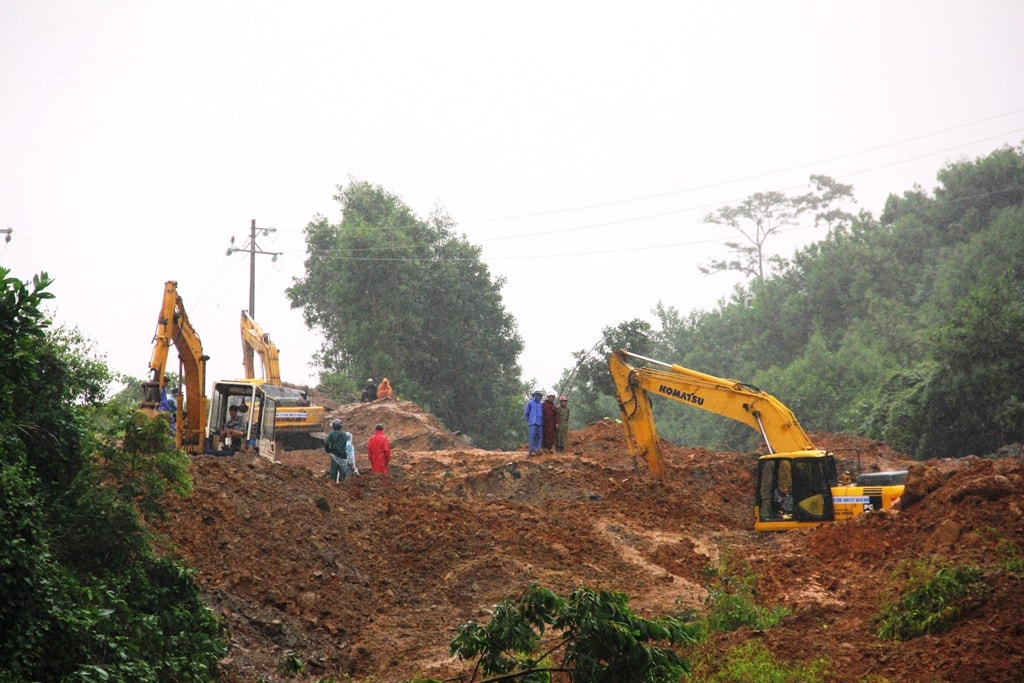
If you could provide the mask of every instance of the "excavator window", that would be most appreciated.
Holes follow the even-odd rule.
[[[825,521],[833,518],[830,473],[834,478],[834,462],[830,456],[813,456],[789,458],[766,456],[759,460],[758,468],[757,503],[762,521]]]

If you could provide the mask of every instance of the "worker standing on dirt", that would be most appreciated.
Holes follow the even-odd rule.
[[[555,445],[556,451],[560,452],[564,451],[567,445],[568,437],[568,427],[570,410],[567,404],[567,397],[563,395],[559,397],[559,402],[556,413],[556,434]]]
[[[327,476],[333,481],[338,482],[345,480],[354,473],[359,474],[358,470],[355,465],[354,448],[352,441],[352,434],[342,430],[342,421],[336,418],[331,423],[332,429],[324,439],[324,447],[330,458],[330,465]]]
[[[552,452],[555,446],[557,418],[557,407],[554,400],[555,398],[554,394],[549,394],[543,402],[542,407],[543,430],[542,435],[542,446],[545,451]]]
[[[543,409],[541,400],[542,392],[538,390],[533,392],[531,400],[527,402],[524,411],[524,418],[526,421],[528,429],[528,448],[530,456],[540,454],[542,449],[543,425]]]
[[[391,458],[391,448],[387,437],[384,432],[384,426],[381,424],[377,424],[373,435],[368,442],[368,456],[371,466],[371,471],[380,474],[387,475],[389,463]]]

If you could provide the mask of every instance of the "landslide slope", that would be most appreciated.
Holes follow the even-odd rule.
[[[525,452],[479,451],[410,402],[381,401],[373,404],[336,406],[332,411],[355,436],[361,475],[339,485],[326,480],[327,456],[317,451],[280,452],[277,463],[250,456],[194,458],[195,492],[189,499],[168,501],[168,517],[156,528],[195,571],[209,603],[229,629],[231,649],[221,664],[225,681],[317,680],[326,676],[383,682],[430,676],[444,678],[468,671],[465,664],[449,659],[447,646],[458,625],[470,619],[486,621],[488,608],[537,581],[563,595],[582,585],[625,592],[634,610],[645,616],[706,609],[708,572],[726,558],[739,559],[755,581],[761,603],[790,610],[779,626],[759,633],[746,629],[714,637],[706,647],[724,651],[743,640],[756,637],[785,662],[826,656],[831,680],[1024,681],[1024,579],[1005,568],[1024,547],[1024,463],[1019,459],[966,459],[913,464],[881,443],[814,433],[814,442],[869,470],[911,467],[905,509],[803,531],[769,534],[752,532],[753,455],[663,445],[669,475],[660,483],[630,460],[620,425],[606,420],[572,433],[567,452],[528,458]],[[908,567],[930,560],[984,566],[988,590],[948,632],[900,642],[877,639],[875,619]],[[364,444],[378,422],[385,424],[396,450],[388,477],[370,475]],[[299,664],[303,672],[287,679],[288,667]]]

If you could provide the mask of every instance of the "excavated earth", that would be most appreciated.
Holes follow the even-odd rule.
[[[778,626],[760,632],[746,628],[713,637],[703,651],[724,653],[740,642],[756,637],[785,663],[827,657],[831,681],[1024,681],[1024,512],[1024,461],[1020,458],[939,460],[916,464],[879,442],[813,433],[815,445],[835,451],[842,467],[851,470],[858,459],[863,471],[910,468],[902,509],[800,531],[757,534],[751,529],[754,455],[663,445],[668,475],[660,482],[630,459],[621,425],[606,419],[571,434],[567,451],[528,458],[526,451],[490,452],[477,449],[411,402],[380,402],[327,407],[355,436],[360,475],[338,485],[326,479],[327,457],[321,450],[280,452],[276,462],[250,455],[194,458],[194,494],[167,502],[168,518],[157,527],[169,548],[195,569],[208,603],[226,625],[231,648],[220,664],[227,682],[345,680],[382,682],[427,677],[454,679],[472,668],[449,657],[448,644],[460,623],[488,618],[488,608],[537,582],[564,596],[581,585],[627,593],[633,611],[648,617],[705,609],[709,571],[728,558],[739,559],[755,578],[761,604],[789,610]],[[876,617],[909,567],[924,559],[984,568],[988,590],[947,632],[900,641],[878,639]],[[365,444],[377,422],[384,424],[395,450],[389,474],[370,475]]]

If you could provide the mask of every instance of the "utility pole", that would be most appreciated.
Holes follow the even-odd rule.
[[[261,250],[256,243],[257,232],[263,236],[276,232],[276,228],[265,228],[257,229],[256,220],[252,218],[248,246],[239,248],[234,246],[235,237],[231,236],[230,245],[226,252],[228,256],[236,252],[248,250],[250,254],[249,306],[248,311],[250,318],[255,320],[255,263],[257,254],[272,255],[272,261],[276,261],[281,252],[269,252]],[[253,347],[243,343],[244,359],[245,367],[254,367],[255,353]]]
[[[276,228],[263,228],[257,229],[256,224],[256,220],[252,219],[251,223],[250,234],[247,246],[241,247],[234,247],[235,238],[232,236],[229,247],[227,251],[228,256],[236,252],[248,250],[250,254],[250,268],[249,301],[248,313],[251,318],[255,319],[255,272],[256,254],[268,255],[272,256],[272,261],[276,261],[278,257],[283,252],[269,252],[261,250],[256,243],[257,232],[263,236],[276,232]]]

